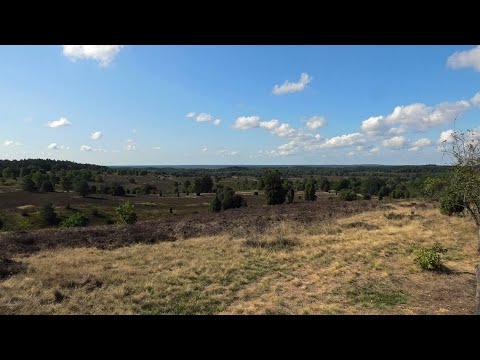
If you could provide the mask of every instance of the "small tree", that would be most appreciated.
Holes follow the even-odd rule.
[[[62,176],[60,183],[62,187],[63,190],[68,192],[72,190],[72,181],[70,177],[65,177],[67,176],[63,177]]]
[[[42,207],[42,208],[40,212],[40,216],[43,222],[47,225],[56,225],[60,222],[52,204],[50,203],[49,203]]]
[[[453,194],[452,198],[455,205],[464,208],[471,217],[475,223],[477,228],[477,250],[480,254],[480,134],[478,130],[474,131],[470,130],[466,132],[453,132],[451,136],[451,141],[443,141],[443,152],[451,157],[453,161],[453,166],[451,170],[447,187],[447,191]]]
[[[312,201],[316,200],[317,196],[315,194],[316,191],[315,188],[316,181],[312,178],[308,179],[306,184],[305,187],[305,200],[308,201]]]
[[[36,189],[35,185],[30,176],[25,176],[22,180],[21,186],[24,191],[34,192]]]
[[[293,202],[294,198],[294,193],[295,195],[294,188],[292,187],[290,187],[287,193],[287,203],[289,204]]]
[[[137,220],[137,216],[135,212],[133,211],[135,206],[128,201],[116,208],[116,212],[120,219],[120,222],[126,224],[134,224]]]
[[[88,184],[85,180],[81,179],[78,179],[74,182],[73,187],[74,191],[76,192],[83,197],[84,197],[89,194],[90,190],[90,188]]]
[[[52,184],[49,180],[45,180],[42,184],[40,188],[40,192],[54,192],[54,188]]]
[[[209,209],[212,212],[220,212],[222,208],[222,204],[219,198],[218,199],[218,195],[217,194],[210,204]]]
[[[272,205],[281,204],[285,202],[285,198],[287,190],[284,186],[284,180],[281,173],[277,170],[267,170],[262,177],[265,190],[266,199],[268,205]]]
[[[193,182],[192,190],[197,196],[201,196],[200,195],[202,191],[202,179],[200,178],[195,178]]]

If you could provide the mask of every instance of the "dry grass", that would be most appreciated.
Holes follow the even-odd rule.
[[[406,216],[389,218],[384,217],[385,209],[358,214],[347,218],[326,220],[306,226],[282,221],[277,222],[262,235],[241,237],[229,234],[154,244],[141,244],[110,250],[92,248],[60,249],[40,252],[29,257],[17,256],[13,259],[27,265],[27,271],[12,276],[0,282],[0,314],[17,314],[232,314],[472,314],[474,310],[475,284],[474,265],[480,260],[475,254],[475,229],[467,218],[442,216],[435,208],[396,203],[389,211]],[[416,247],[433,245],[437,241],[449,250],[443,257],[449,272],[437,273],[422,271],[413,261]],[[419,216],[410,217],[412,210]]]

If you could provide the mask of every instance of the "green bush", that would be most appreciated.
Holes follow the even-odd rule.
[[[89,221],[87,217],[80,213],[75,213],[63,221],[62,220],[61,226],[64,227],[82,227],[87,225]]]
[[[344,190],[339,191],[338,195],[341,200],[348,201],[353,201],[357,199],[357,196],[355,192],[351,190],[346,189],[342,189]]]
[[[134,207],[135,206],[128,201],[116,208],[116,212],[120,219],[120,222],[127,224],[134,224],[137,220],[137,216],[135,212],[133,211]]]
[[[289,191],[287,193],[287,203],[289,204],[293,202],[294,198],[294,191],[293,187],[290,187]]]
[[[222,210],[226,210],[232,208],[238,208],[242,207],[247,206],[247,204],[243,196],[236,194],[234,190],[228,187],[226,188],[219,187],[217,190],[216,195],[210,205],[210,211],[214,212],[218,212]]]
[[[463,200],[460,196],[456,195],[452,192],[447,192],[443,194],[443,195],[440,199],[440,210],[442,214],[451,216],[451,215],[455,214],[460,213],[464,210],[464,204]]]
[[[316,184],[316,180],[312,178],[311,178],[309,179],[308,179],[305,185],[305,193],[304,193],[306,202],[307,201],[312,201],[316,200],[317,196],[315,194],[316,190],[315,188]]]
[[[59,222],[59,220],[52,204],[50,203],[49,203],[42,207],[42,208],[40,212],[40,216],[43,222],[47,225],[57,225]]]
[[[442,267],[442,263],[441,254],[448,251],[440,245],[436,244],[429,248],[421,248],[416,250],[415,259],[415,263],[419,264],[422,269],[432,271],[438,270]]]
[[[222,207],[222,204],[218,196],[215,196],[215,197],[210,204],[209,210],[212,212],[220,212]]]
[[[277,170],[267,170],[263,176],[262,181],[264,185],[266,198],[268,205],[284,204],[287,191],[284,185],[284,180],[281,173]]]

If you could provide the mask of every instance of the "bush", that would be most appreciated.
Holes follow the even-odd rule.
[[[275,205],[284,203],[287,190],[284,186],[284,180],[281,173],[277,170],[267,170],[262,178],[265,190],[266,199],[268,205]]]
[[[417,249],[415,257],[415,263],[419,264],[422,269],[432,271],[438,270],[442,268],[442,263],[441,254],[448,251],[437,243],[433,246],[429,248],[423,248]]]
[[[75,213],[63,221],[62,220],[61,226],[64,227],[82,227],[87,225],[89,221],[87,217],[80,213]]]
[[[127,224],[134,224],[137,220],[137,216],[135,212],[133,211],[134,207],[134,205],[129,202],[125,202],[125,203],[116,208],[116,212],[119,217],[121,222]]]
[[[89,194],[90,190],[90,188],[88,184],[85,180],[79,179],[78,179],[74,182],[73,187],[74,191],[78,193],[80,195],[84,197]]]
[[[238,208],[243,207],[248,205],[242,195],[235,194],[234,190],[228,187],[226,188],[218,188],[214,199],[210,205],[210,211],[219,212],[221,209],[226,210],[232,208]]]
[[[258,196],[259,195],[258,191],[255,191],[254,194],[254,196]]]
[[[344,189],[340,191],[339,191],[338,195],[341,200],[349,201],[353,201],[357,199],[357,196],[355,192],[351,190]]]
[[[40,212],[40,216],[43,222],[47,225],[56,225],[60,222],[52,204],[50,203],[49,203],[42,207],[42,208]]]
[[[210,204],[209,210],[212,212],[220,212],[222,207],[222,203],[221,202],[217,196],[215,196],[215,197]]]
[[[441,197],[440,202],[440,210],[442,214],[450,216],[454,214],[461,213],[464,209],[464,204],[463,199],[459,196],[451,192],[447,192]]]
[[[22,190],[32,192],[36,190],[36,188],[35,184],[31,178],[30,176],[27,176],[22,179],[22,183],[21,184]]]
[[[304,194],[306,202],[307,201],[312,201],[316,200],[317,196],[315,194],[316,190],[315,188],[316,184],[316,180],[312,178],[308,179],[305,185],[305,190]]]
[[[287,193],[287,203],[289,204],[293,202],[294,198],[294,190],[292,186]]]

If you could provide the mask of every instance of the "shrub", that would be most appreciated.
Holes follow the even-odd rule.
[[[112,193],[110,193],[114,196],[125,196],[125,190],[123,186],[119,185],[115,185],[112,189]]]
[[[353,201],[356,200],[357,196],[355,192],[351,190],[344,189],[340,191],[339,191],[338,195],[341,200],[349,201]]]
[[[40,216],[43,222],[47,225],[56,225],[60,222],[52,204],[50,203],[49,203],[42,207],[42,208],[40,212]]]
[[[415,263],[419,264],[422,269],[432,271],[438,270],[442,268],[442,263],[441,254],[447,252],[447,250],[437,243],[433,246],[429,248],[423,248],[417,249],[415,256]]]
[[[317,196],[315,194],[316,190],[315,188],[316,182],[317,181],[312,178],[308,179],[305,185],[305,194],[304,192],[305,200],[308,201],[312,201],[316,200]]]
[[[27,176],[22,179],[22,183],[21,184],[22,190],[32,192],[36,190],[36,188],[35,184],[31,178],[30,176]]]
[[[54,188],[52,184],[49,180],[45,180],[42,184],[40,188],[40,192],[54,192]]]
[[[218,197],[219,196],[215,196],[215,197],[210,204],[209,210],[212,212],[220,212],[222,207],[222,204]]]
[[[462,197],[458,196],[451,192],[447,192],[441,197],[440,202],[440,210],[442,214],[451,216],[451,215],[455,214],[460,213],[464,210],[464,203]]]
[[[116,212],[119,217],[121,222],[127,224],[134,224],[137,220],[137,216],[135,212],[133,211],[134,207],[135,206],[128,201],[116,208]]]
[[[64,227],[82,227],[87,225],[89,221],[87,217],[80,213],[75,213],[63,221],[62,220],[61,226]]]
[[[254,195],[254,196],[258,196],[259,195],[257,190],[256,192],[255,190]]]
[[[287,203],[289,204],[293,202],[294,198],[294,190],[292,186],[287,193]]]
[[[79,179],[74,182],[73,187],[74,191],[78,193],[80,195],[84,197],[89,194],[90,190],[90,188],[88,184],[85,180]]]
[[[284,186],[284,180],[281,173],[277,170],[267,170],[262,178],[264,183],[266,199],[268,205],[272,205],[281,204],[285,202],[285,198],[287,190]]]

